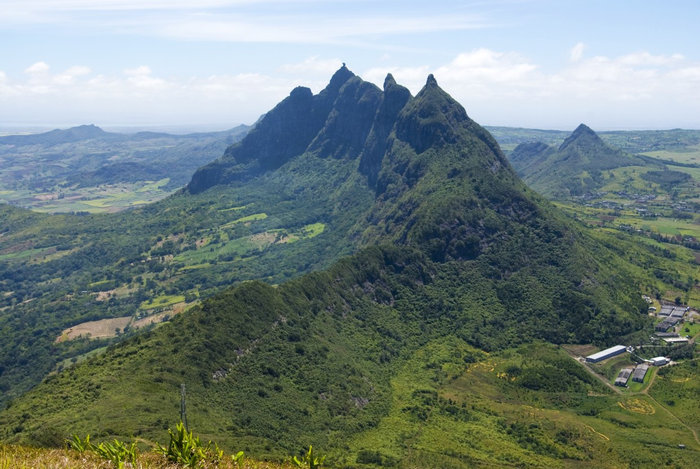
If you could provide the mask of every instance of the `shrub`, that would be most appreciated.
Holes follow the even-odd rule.
[[[199,437],[194,437],[192,431],[188,432],[181,421],[177,426],[175,431],[169,430],[170,442],[167,448],[159,445],[156,447],[155,451],[163,456],[169,461],[187,467],[195,467],[197,464],[210,462],[215,464],[221,461],[223,457],[223,451],[218,448],[218,445],[214,444],[214,449],[211,448],[212,442],[208,441],[206,445],[202,443]]]
[[[317,457],[314,452],[312,446],[310,446],[309,449],[300,459],[295,456],[292,458],[292,462],[295,466],[300,467],[308,467],[308,469],[315,469],[321,466],[326,457],[326,456]]]

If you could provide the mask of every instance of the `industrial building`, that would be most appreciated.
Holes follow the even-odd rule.
[[[670,359],[666,357],[660,356],[662,357],[655,357],[648,361],[654,366],[662,366],[668,364],[670,361]]]
[[[679,334],[674,332],[656,332],[655,335],[656,337],[661,338],[675,338],[679,337]]]
[[[677,307],[671,312],[670,317],[677,318],[682,318],[685,314],[688,309],[687,307]]]
[[[689,339],[684,337],[676,337],[674,338],[665,338],[663,339],[666,343],[671,345],[684,344],[689,342]]]
[[[633,375],[632,380],[636,382],[643,383],[644,380],[649,368],[649,365],[643,364],[639,364],[635,369]]]
[[[596,353],[586,357],[586,362],[591,363],[596,363],[601,361],[621,354],[626,351],[626,347],[622,345],[619,345],[612,347]]]
[[[671,327],[673,327],[680,322],[681,318],[670,316],[666,318],[660,323],[655,326],[655,330],[658,332],[665,332]]]
[[[625,387],[632,373],[632,369],[628,368],[623,368],[619,373],[616,379],[614,384],[617,386]]]
[[[669,316],[672,312],[674,310],[674,306],[670,305],[662,305],[661,310],[658,314],[662,316]]]

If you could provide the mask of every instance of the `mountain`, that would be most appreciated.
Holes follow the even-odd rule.
[[[228,148],[222,158],[196,171],[181,198],[193,202],[275,183],[283,209],[301,199],[316,218],[336,223],[337,242],[351,243],[354,253],[328,268],[274,286],[258,281],[246,282],[212,297],[165,325],[108,348],[105,352],[46,379],[40,386],[12,402],[0,416],[0,436],[4,441],[54,445],[71,433],[89,433],[100,440],[117,436],[156,442],[179,417],[180,383],[187,385],[188,421],[202,436],[264,458],[280,458],[310,444],[329,452],[338,466],[415,464],[421,467],[550,467],[568,459],[586,467],[605,467],[628,457],[617,447],[605,453],[599,437],[567,413],[591,405],[615,409],[608,391],[552,343],[612,343],[643,328],[648,319],[638,286],[644,280],[634,262],[654,262],[652,254],[628,249],[624,239],[614,242],[582,230],[520,181],[494,139],[431,76],[415,98],[389,75],[381,90],[342,67],[318,95],[299,87],[265,116],[242,141]],[[593,139],[583,130],[561,151],[572,151]],[[536,405],[547,423],[535,424],[521,405]],[[481,370],[498,368],[499,377],[476,383]],[[563,409],[557,424],[542,407]]]
[[[600,188],[603,183],[602,171],[628,166],[645,166],[650,159],[634,156],[614,148],[607,144],[591,129],[582,123],[557,149],[542,143],[523,143],[517,146],[509,156],[513,166],[526,183],[542,194],[557,198],[580,195]]]
[[[23,146],[28,145],[48,145],[50,146],[67,143],[72,143],[84,140],[99,139],[111,139],[118,140],[124,137],[119,134],[109,133],[94,125],[82,125],[63,130],[57,129],[45,133],[26,135],[16,135],[0,137],[0,144]]]

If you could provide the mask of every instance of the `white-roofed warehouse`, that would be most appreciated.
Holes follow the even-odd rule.
[[[622,345],[619,345],[612,347],[596,353],[586,357],[586,361],[590,363],[596,363],[601,361],[621,354],[626,351],[626,347]]]

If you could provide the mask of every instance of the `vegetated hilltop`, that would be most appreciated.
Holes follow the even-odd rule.
[[[518,173],[528,185],[542,194],[556,198],[582,195],[600,188],[604,182],[602,175],[603,171],[626,166],[642,166],[648,163],[646,159],[628,154],[605,143],[595,132],[582,123],[558,148],[553,147],[540,142],[524,143],[517,146],[509,156],[511,162]]]
[[[241,191],[250,185],[277,182],[280,188],[292,188],[283,205],[305,196],[336,217],[344,215],[347,236],[362,249],[324,271],[308,274],[273,287],[261,282],[247,282],[216,295],[164,326],[111,347],[103,354],[52,376],[0,413],[0,434],[5,441],[55,445],[70,433],[158,440],[179,416],[179,384],[187,384],[189,424],[206,437],[261,457],[278,458],[307,445],[327,449],[338,464],[398,464],[401,460],[427,467],[509,466],[550,467],[566,459],[591,467],[604,467],[627,457],[619,446],[603,457],[599,439],[568,413],[564,421],[535,426],[519,405],[548,402],[550,392],[581,403],[589,393],[607,392],[558,349],[546,345],[522,346],[519,352],[497,352],[534,341],[611,343],[645,325],[647,304],[640,299],[639,286],[645,275],[626,258],[631,252],[624,239],[601,242],[573,224],[519,180],[493,138],[429,76],[425,87],[414,97],[388,75],[382,91],[342,67],[318,96],[301,87],[266,115],[247,137],[227,150],[224,157],[196,172],[188,186],[192,199]],[[476,363],[495,371],[487,353],[509,365],[497,377],[483,377],[483,386],[473,387],[469,377]],[[636,262],[653,262],[653,255],[640,248],[630,257]]]
[[[641,154],[662,159],[678,160],[682,162],[688,160],[697,161],[697,154],[700,143],[700,130],[676,129],[668,130],[636,130],[614,131],[601,131],[597,132],[601,139],[611,146],[632,154],[639,155]],[[503,150],[508,153],[521,143],[531,143],[540,142],[557,147],[561,145],[566,138],[572,133],[568,131],[489,126],[484,127],[494,136]]]

